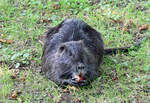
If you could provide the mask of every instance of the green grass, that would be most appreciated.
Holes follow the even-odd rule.
[[[105,43],[105,47],[118,47],[126,45],[134,44],[133,38],[135,41],[139,37],[147,36],[148,38],[150,35],[150,29],[141,31],[138,29],[140,25],[150,25],[150,0],[121,0],[101,0],[97,3],[86,0],[61,0],[58,2],[47,0],[0,0],[0,39],[9,39],[13,41],[11,44],[4,43],[0,43],[0,103],[50,103],[55,102],[64,103],[68,102],[69,103],[75,102],[76,103],[122,103],[146,103],[150,102],[150,39],[144,40],[140,48],[136,51],[131,51],[126,54],[119,53],[115,55],[111,56],[105,56],[104,61],[100,69],[101,75],[88,86],[87,87],[79,88],[79,91],[72,90],[60,88],[54,83],[45,78],[44,76],[39,73],[41,64],[42,46],[38,41],[41,34],[43,34],[47,27],[54,26],[58,24],[62,21],[67,18],[79,18],[83,20],[101,33]],[[16,78],[12,78],[12,74],[8,72],[13,69],[19,69],[19,74],[16,75]],[[14,91],[18,91],[17,97],[13,99],[11,97]],[[129,21],[133,22],[130,26]],[[127,28],[127,30],[123,31],[124,28]]]

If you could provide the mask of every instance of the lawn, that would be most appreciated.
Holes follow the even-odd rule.
[[[150,0],[51,0],[0,0],[0,103],[149,103],[150,101]],[[134,44],[134,43],[143,39],[141,47],[134,51],[132,50],[127,53],[119,53],[115,55],[106,55],[100,68],[101,75],[88,86],[77,88],[69,87],[63,88],[59,87],[54,83],[49,80],[40,72],[41,64],[42,46],[39,40],[42,40],[43,35],[48,27],[52,27],[58,24],[66,18],[78,18],[83,20],[102,34],[105,46],[105,48],[114,47],[121,47]]]

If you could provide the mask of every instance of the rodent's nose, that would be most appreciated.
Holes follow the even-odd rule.
[[[77,67],[77,70],[81,70],[85,69],[85,65],[83,63],[79,63]]]

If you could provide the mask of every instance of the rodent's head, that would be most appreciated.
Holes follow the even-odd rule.
[[[79,41],[72,41],[64,43],[61,43],[58,47],[55,54],[54,55],[52,59],[51,57],[51,75],[50,79],[51,79],[57,83],[62,85],[67,84],[76,86],[80,86],[85,85],[95,77],[97,73],[96,67],[97,69],[97,66],[94,55],[92,55],[88,49],[88,48],[85,47],[83,41],[81,40]]]

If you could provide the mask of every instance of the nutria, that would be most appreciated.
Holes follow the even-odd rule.
[[[101,34],[84,22],[84,21],[76,19],[66,19],[58,25],[57,26],[52,28],[47,31],[46,36],[45,42],[43,47],[42,64],[42,70],[45,74],[47,78],[59,85],[67,85],[67,84],[75,86],[81,86],[86,85],[90,82],[96,77],[98,77],[99,74],[98,70],[101,63],[103,59],[103,55],[105,54],[109,54],[116,53],[118,49],[119,50],[123,51],[127,51],[129,47],[119,48],[115,49],[105,49],[104,51],[103,41],[101,37]]]

